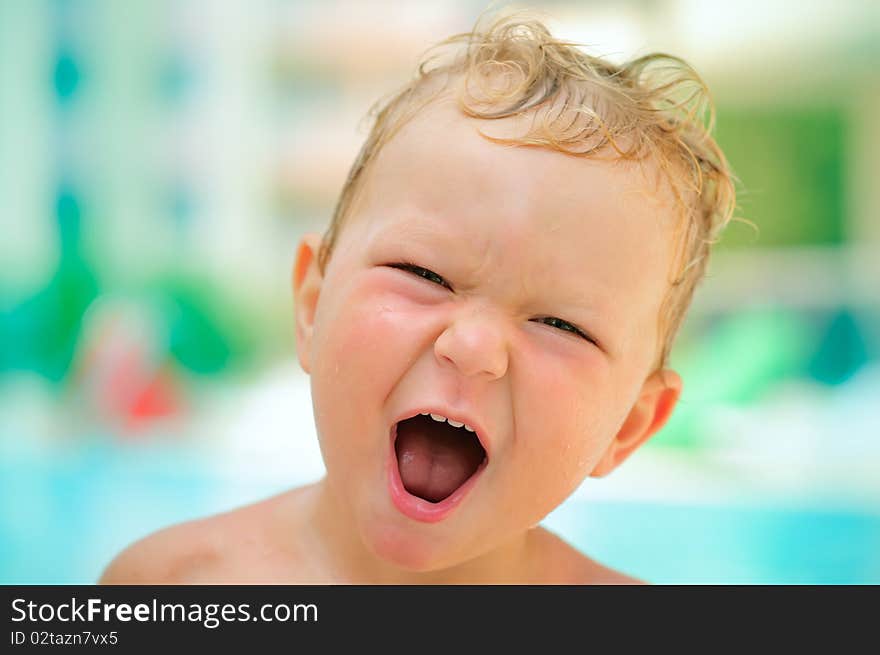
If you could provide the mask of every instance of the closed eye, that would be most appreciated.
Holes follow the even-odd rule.
[[[442,286],[452,291],[452,287],[442,277],[430,270],[420,266],[407,262],[400,262],[386,265],[392,268],[406,271]],[[601,348],[598,342],[588,334],[576,326],[564,320],[554,317],[544,317],[532,320],[543,322],[564,331],[569,332]]]
[[[388,264],[389,267],[395,268],[409,272],[440,285],[450,290],[453,290],[451,286],[440,276],[432,271],[411,263],[405,262],[396,263]]]
[[[564,331],[570,332],[592,343],[598,347],[600,346],[595,339],[576,326],[561,319],[554,317],[545,317],[532,320],[540,321]]]

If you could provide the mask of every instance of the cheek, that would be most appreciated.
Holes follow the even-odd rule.
[[[371,377],[392,372],[394,362],[406,358],[408,348],[417,338],[420,328],[417,313],[409,310],[407,304],[393,294],[383,291],[381,287],[368,279],[359,284],[354,284],[329,307],[327,312],[320,317],[321,338],[317,358],[337,370],[343,369],[346,376],[362,373]]]
[[[361,434],[365,447],[373,443],[372,437],[379,433],[372,429],[384,426],[389,418],[383,414],[384,402],[419,352],[419,328],[392,295],[385,293],[367,277],[343,287],[335,296],[324,298],[315,319],[314,362],[311,383],[316,420],[323,442],[340,434],[349,434],[349,444]]]
[[[571,494],[595,466],[608,444],[612,430],[611,412],[612,396],[606,366],[596,365],[594,357],[576,361],[554,360],[553,366],[533,364],[520,396],[529,399],[518,412],[518,468],[520,479],[526,481],[522,500],[541,518]]]

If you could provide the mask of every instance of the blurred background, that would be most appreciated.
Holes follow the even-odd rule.
[[[361,121],[373,101],[405,79],[423,48],[451,33],[468,30],[486,3],[473,1],[256,0],[1,0],[0,13],[0,583],[91,583],[121,547],[163,526],[242,505],[321,476],[307,380],[296,362],[290,272],[299,235],[325,227],[347,170],[365,135]],[[741,180],[739,212],[759,229],[735,222],[725,235],[674,352],[673,363],[685,380],[683,399],[668,427],[608,479],[589,480],[545,523],[597,560],[657,583],[880,583],[880,4],[871,0],[706,2],[701,0],[590,2],[534,2],[558,36],[586,43],[589,51],[617,61],[659,49],[682,56],[700,71],[715,94],[719,140]]]

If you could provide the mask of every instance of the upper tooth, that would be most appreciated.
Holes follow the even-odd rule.
[[[428,415],[434,420],[438,422],[447,422],[454,427],[459,428],[463,427],[467,430],[471,432],[475,432],[474,428],[462,422],[455,421],[446,417],[442,415],[425,412],[422,412],[421,415]]]

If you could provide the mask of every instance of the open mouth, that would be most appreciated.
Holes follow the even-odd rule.
[[[462,427],[455,427],[444,421],[437,421],[426,415],[418,415],[397,423],[397,435],[394,446],[400,478],[404,488],[411,495],[433,503],[440,503],[451,495],[471,478],[487,460],[486,452],[474,432],[469,431]]]

